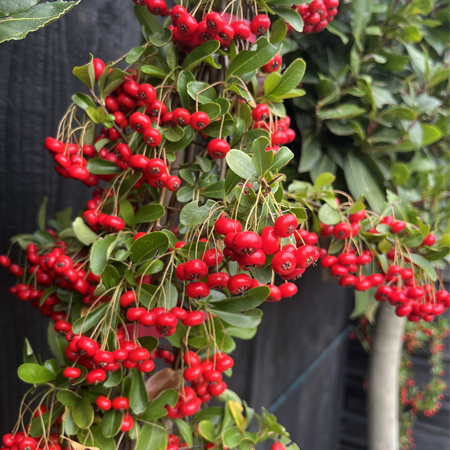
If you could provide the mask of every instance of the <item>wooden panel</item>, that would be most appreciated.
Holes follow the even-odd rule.
[[[258,411],[261,406],[269,407],[310,364],[320,355],[345,327],[351,304],[351,291],[337,289],[334,280],[330,283],[321,281],[321,268],[308,268],[304,278],[298,282],[299,292],[295,297],[276,304],[267,304],[263,306],[264,316],[256,337],[253,341],[240,344],[235,353],[237,360],[235,373],[230,381],[230,388],[237,391]],[[332,449],[336,448],[339,419],[343,389],[343,369],[345,361],[345,344],[337,349],[275,413],[281,423],[288,429],[294,441],[298,443],[301,449],[313,450]]]
[[[69,105],[71,95],[84,87],[72,74],[72,67],[86,63],[89,59],[89,52],[107,61],[119,58],[124,53],[140,43],[140,30],[133,13],[132,2],[84,1],[64,17],[48,27],[31,34],[25,40],[0,44],[0,164],[0,253],[5,252],[9,245],[9,238],[16,233],[34,231],[36,227],[36,215],[43,195],[49,197],[48,209],[51,214],[73,204],[75,212],[89,196],[89,189],[78,182],[59,177],[53,169],[53,162],[44,147],[45,137],[55,133],[61,116]],[[47,355],[46,332],[47,320],[32,308],[7,293],[8,287],[14,283],[15,279],[1,267],[0,276],[0,289],[2,300],[0,352],[4,360],[0,372],[0,416],[1,432],[5,433],[11,429],[17,417],[19,403],[26,386],[17,379],[16,368],[21,362],[23,340],[26,335],[33,343],[36,352]]]

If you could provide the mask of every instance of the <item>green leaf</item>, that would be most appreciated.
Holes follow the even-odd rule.
[[[114,162],[105,160],[98,158],[90,159],[87,166],[87,168],[91,174],[100,174],[105,175],[110,174],[114,174],[120,171]]]
[[[195,49],[189,54],[188,54],[183,63],[182,68],[185,71],[190,71],[198,65],[205,59],[210,55],[216,53],[220,46],[220,42],[212,40],[214,41],[209,41],[204,43],[199,47]]]
[[[214,442],[215,440],[215,428],[213,423],[207,420],[202,420],[198,425],[198,430],[200,434],[206,441],[210,442]]]
[[[192,73],[187,71],[182,71],[179,76],[177,83],[177,89],[181,99],[184,109],[190,109],[195,106],[195,101],[188,95],[187,87],[189,83],[195,82],[195,79]]]
[[[190,448],[193,446],[193,435],[191,427],[191,425],[181,419],[174,419],[175,424],[177,425],[183,438]]]
[[[149,400],[147,391],[143,375],[136,367],[132,371],[132,381],[130,395],[130,406],[132,410],[135,414],[140,414],[146,410]]]
[[[413,253],[410,255],[413,263],[423,269],[425,273],[429,276],[432,281],[436,281],[437,277],[435,269],[432,264],[420,255]]]
[[[352,3],[352,7],[353,13],[351,16],[350,22],[353,34],[356,40],[359,41],[364,34],[366,28],[370,21],[372,14],[372,7],[371,9],[372,0],[354,0]]]
[[[145,48],[143,47],[134,47],[129,53],[126,58],[126,62],[129,64],[132,64],[137,61],[140,57],[145,51]]]
[[[169,241],[167,235],[161,232],[152,232],[136,240],[131,247],[131,253],[130,260],[137,264],[141,264],[144,262],[158,257],[166,252],[169,246]]]
[[[298,12],[294,9],[288,8],[282,8],[274,7],[273,10],[275,14],[281,17],[294,28],[297,32],[301,33],[303,30],[303,21],[301,17]]]
[[[116,446],[114,439],[108,438],[106,438],[103,434],[102,430],[101,425],[95,425],[90,428],[90,430],[94,438],[94,446],[98,447],[101,450],[115,450]]]
[[[214,309],[214,314],[221,319],[234,326],[244,328],[251,328],[255,327],[259,325],[261,321],[262,311],[258,309],[254,309],[241,314],[239,313],[233,313],[227,312],[220,310]]]
[[[195,131],[191,128],[189,127],[185,127],[184,130],[184,134],[183,138],[176,142],[170,142],[166,144],[166,151],[172,153],[181,150],[185,149],[191,142],[195,136],[196,135]]]
[[[165,131],[164,135],[167,140],[171,142],[177,142],[184,137],[184,130],[178,125],[177,124],[175,128],[171,128]]]
[[[328,24],[327,26],[327,30],[331,33],[339,37],[344,45],[345,45],[349,42],[349,38],[346,33],[339,28],[337,20],[333,22]]]
[[[58,405],[51,410],[46,412],[39,417],[35,418],[31,424],[29,432],[30,436],[36,438],[42,436],[46,431],[48,429],[49,425],[53,425],[58,417],[64,410],[64,405]]]
[[[133,207],[129,201],[125,200],[120,203],[120,214],[124,220],[127,225],[133,226],[134,222],[134,211]]]
[[[188,93],[194,101],[201,103],[214,103],[217,98],[217,94],[213,87],[206,83],[202,82],[190,82],[187,87]]]
[[[134,220],[134,224],[144,223],[148,223],[156,221],[164,215],[164,206],[154,203],[146,205],[137,211]]]
[[[240,177],[245,180],[255,180],[256,169],[252,162],[251,158],[245,153],[239,150],[230,150],[226,156],[226,161],[228,165],[233,172]]]
[[[109,235],[105,238],[101,238],[94,243],[91,249],[91,257],[90,259],[91,269],[94,274],[99,275],[102,273],[106,266],[108,260],[114,248],[117,239],[117,235]]]
[[[18,375],[21,380],[27,383],[34,384],[42,384],[54,379],[55,375],[51,371],[45,367],[38,364],[30,363],[26,363],[21,365],[18,369]]]
[[[212,200],[208,200],[204,206],[200,207],[198,205],[198,201],[192,202],[184,206],[180,214],[180,222],[184,225],[189,227],[199,225],[203,223],[210,215],[213,207],[217,204]],[[212,215],[210,220],[218,216],[220,210],[216,210],[214,215]]]
[[[153,35],[161,32],[162,28],[156,16],[150,13],[150,12],[146,6],[138,6],[134,6],[134,10],[136,17],[141,25],[145,28],[145,30],[149,35]]]
[[[286,36],[287,32],[287,28],[285,20],[279,19],[271,26],[270,41],[271,44],[275,44],[283,41],[283,40]]]
[[[138,417],[144,419],[142,420],[150,421],[161,418],[167,416],[167,411],[165,407],[167,405],[173,407],[176,405],[179,396],[177,391],[174,389],[167,389],[160,393],[158,397],[151,402],[148,406],[145,412]]]
[[[82,0],[66,1],[45,2],[24,10],[23,7],[27,5],[26,0],[15,1],[13,7],[9,0],[7,4],[3,1],[0,7],[5,11],[9,10],[24,11],[15,13],[11,16],[0,19],[0,43],[9,40],[19,40],[25,38],[28,33],[42,28],[50,24],[60,18],[76,5]],[[38,3],[36,0],[34,4]]]
[[[73,325],[73,329],[74,333],[85,333],[98,323],[102,317],[104,317],[105,313],[109,306],[109,304],[105,304],[100,307],[94,310],[88,314],[76,320]]]
[[[202,195],[208,198],[217,199],[221,199],[224,197],[225,193],[224,184],[225,186],[225,180],[221,180],[208,186],[201,192],[201,196]]]
[[[11,16],[18,13],[26,10],[40,2],[40,0],[4,0],[0,5],[0,17]]]
[[[271,60],[278,52],[277,48],[271,45],[266,38],[262,37],[256,42],[257,50],[253,51],[245,50],[240,52],[230,64],[227,74],[227,80],[232,76],[241,77],[248,73],[258,69]]]
[[[263,176],[269,171],[271,167],[273,162],[274,156],[272,151],[265,151],[268,144],[268,140],[264,137],[260,137],[254,144],[253,149],[254,155],[251,161],[256,170],[259,177]]]
[[[166,430],[162,427],[158,425],[154,425],[149,423],[145,423],[142,427],[139,436],[135,449],[136,450],[166,450],[168,439],[168,435]]]
[[[391,166],[391,170],[392,180],[395,186],[401,186],[405,184],[408,179],[410,174],[409,171],[408,167],[404,164],[400,163],[396,163]]]
[[[410,131],[409,135],[409,139],[407,139],[395,147],[395,151],[409,151],[414,150],[418,148],[427,146],[432,144],[438,141],[442,138],[442,132],[437,126],[429,124],[423,123],[417,123],[415,127]],[[420,138],[418,140],[415,134],[411,133],[414,128],[419,134]]]
[[[372,173],[362,160],[355,155],[349,153],[344,160],[344,174],[350,192],[354,198],[365,197],[374,211],[380,212],[385,200],[385,196],[380,187],[379,184],[373,176]]]
[[[222,438],[223,445],[229,448],[232,448],[238,446],[240,442],[243,438],[242,434],[239,428],[235,426],[234,426],[224,431]]]
[[[321,110],[317,113],[317,117],[322,120],[333,119],[338,119],[351,118],[359,116],[365,112],[365,109],[361,108],[356,105],[352,104],[343,104],[336,108],[330,109]]]
[[[336,209],[331,208],[328,204],[325,203],[319,210],[318,214],[319,220],[323,223],[327,225],[335,225],[340,222],[342,221],[341,217],[339,213]]]
[[[87,429],[92,425],[94,418],[94,412],[93,408],[89,399],[85,398],[81,398],[75,405],[71,407],[72,418],[77,426],[82,429]]]
[[[380,118],[386,116],[393,118],[395,118],[407,120],[411,121],[414,120],[415,116],[414,112],[410,109],[405,107],[393,107],[383,110],[379,115]]]
[[[213,303],[214,308],[218,308],[222,311],[229,312],[238,312],[247,311],[252,309],[258,306],[264,302],[269,296],[270,292],[269,288],[265,286],[261,286],[249,290],[247,294],[239,297],[235,297],[220,301],[217,301]]]
[[[158,67],[150,65],[146,65],[141,67],[142,72],[153,77],[160,78],[165,78],[169,75],[162,69]]]
[[[38,216],[37,219],[38,225],[41,230],[45,230],[46,226],[46,207],[48,199],[47,197],[44,197],[41,203],[41,205],[38,212]]]
[[[90,62],[84,65],[85,66],[74,67],[73,74],[81,81],[90,89],[93,90],[95,83],[95,74],[93,60],[93,56],[94,55],[90,54]],[[1,28],[1,22],[0,25]]]
[[[106,438],[114,437],[120,430],[122,423],[123,418],[123,414],[119,411],[111,409],[112,410],[107,411],[103,416],[101,428],[102,434]]]
[[[236,123],[232,116],[228,112],[222,119],[211,123],[205,128],[201,131],[206,135],[210,137],[217,138],[221,138],[229,136],[233,134],[236,130]]]
[[[112,372],[110,373],[107,378],[103,383],[103,387],[108,388],[114,387],[118,385],[122,380],[123,379],[123,375],[121,370],[116,370],[118,371]]]
[[[105,98],[122,84],[123,84],[125,76],[129,75],[129,73],[123,71],[115,67],[111,72],[109,72],[107,76],[103,87],[100,93],[100,98],[103,103]]]
[[[206,113],[211,121],[215,119],[220,116],[221,110],[221,108],[219,104],[215,103],[207,103],[199,106],[198,110]]]
[[[310,172],[308,171],[312,170],[319,161],[322,156],[322,150],[319,141],[312,139],[307,139],[302,150],[301,158],[299,167],[298,171],[301,173]]]
[[[271,171],[277,170],[282,168],[288,164],[290,160],[294,157],[294,154],[286,147],[281,147],[277,153],[274,156],[273,164],[271,165],[270,170]]]
[[[81,217],[77,217],[73,223],[73,229],[76,236],[79,241],[83,244],[87,246],[91,245],[98,240],[99,236],[95,233],[86,225]]]
[[[284,95],[290,92],[298,86],[302,79],[305,72],[306,65],[303,59],[299,58],[292,62],[290,66],[284,71],[283,75],[279,78],[278,82],[272,89],[267,92],[265,86],[265,96],[272,95],[272,96],[280,98]]]
[[[325,186],[332,184],[336,178],[335,176],[330,173],[322,173],[322,174],[318,176],[314,184],[313,188],[314,192],[318,192],[322,190]]]
[[[79,395],[72,391],[66,390],[61,390],[57,392],[57,397],[59,401],[60,402],[66,406],[74,406],[81,398]]]

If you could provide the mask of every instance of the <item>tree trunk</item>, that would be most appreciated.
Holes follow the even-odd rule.
[[[400,318],[395,315],[394,309],[387,301],[380,308],[377,318],[370,362],[369,375],[368,418],[369,450],[398,450],[399,437],[398,422],[398,404],[399,400],[398,389],[398,375],[402,343],[401,338],[405,324],[405,318]]]

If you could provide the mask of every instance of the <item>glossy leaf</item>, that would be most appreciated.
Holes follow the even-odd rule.
[[[153,259],[161,255],[167,251],[169,245],[169,241],[167,235],[161,232],[152,232],[136,240],[133,244],[131,248],[131,253],[130,260],[135,263],[140,264],[151,259]]]

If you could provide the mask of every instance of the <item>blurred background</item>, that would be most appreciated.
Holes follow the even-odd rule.
[[[25,40],[5,42],[0,45],[0,195],[0,255],[8,250],[10,237],[19,233],[33,232],[36,227],[36,216],[42,197],[48,197],[47,213],[49,218],[56,212],[71,206],[78,211],[89,197],[89,189],[75,181],[63,179],[57,175],[43,145],[45,137],[54,135],[61,117],[70,103],[70,97],[83,86],[72,74],[72,67],[88,62],[89,53],[106,61],[115,60],[140,42],[140,28],[135,19],[131,2],[85,0],[67,15],[50,26],[31,34]],[[302,450],[367,450],[365,393],[364,388],[369,357],[358,340],[346,338],[331,352],[326,352],[329,346],[350,323],[348,318],[353,308],[353,291],[337,288],[337,283],[318,268],[310,269],[307,277],[298,282],[299,294],[278,304],[266,304],[263,308],[266,317],[252,341],[239,341],[233,356],[237,362],[229,386],[257,410],[262,406],[269,408],[318,357],[325,356],[324,360],[276,412],[279,420],[291,433],[292,438]],[[3,269],[0,273],[1,310],[0,317],[0,353],[2,360],[0,374],[0,434],[9,431],[16,421],[20,402],[27,386],[17,378],[16,369],[22,362],[22,349],[25,336],[32,343],[34,350],[45,358],[50,356],[47,341],[48,319],[7,292],[16,279]],[[420,417],[413,433],[417,450],[445,450],[449,448],[450,408],[446,391],[441,410],[434,418]],[[426,351],[412,358],[417,383],[425,387],[430,377]],[[449,372],[448,338],[444,355],[445,372]]]

